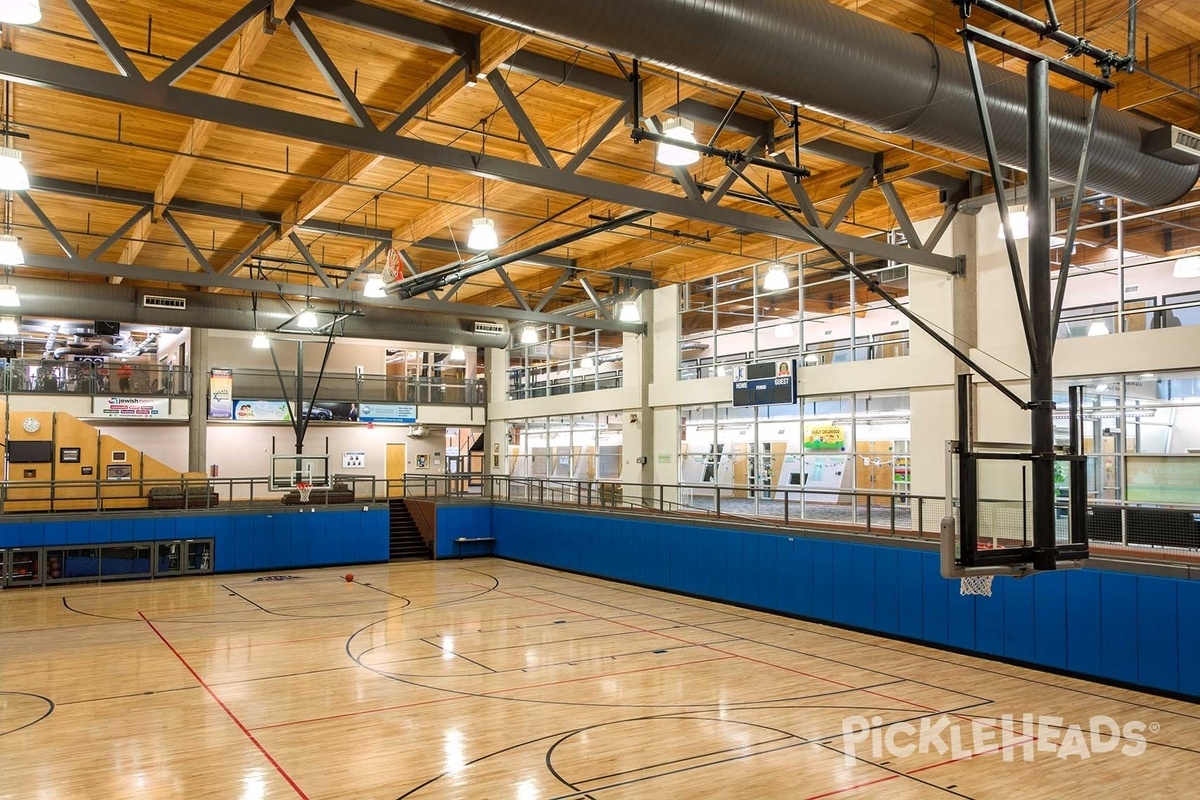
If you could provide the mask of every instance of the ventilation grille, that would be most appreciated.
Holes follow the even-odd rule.
[[[152,295],[143,295],[143,307],[163,308],[179,310],[186,310],[186,299],[179,297],[156,296]]]
[[[1176,126],[1165,126],[1145,134],[1144,152],[1177,163],[1191,165],[1200,164],[1200,135]]]
[[[506,332],[506,326],[497,323],[476,321],[474,324],[474,331],[477,334],[502,335]]]
[[[878,273],[878,279],[880,283],[884,284],[901,282],[907,279],[908,275],[906,265],[900,265],[882,270]]]

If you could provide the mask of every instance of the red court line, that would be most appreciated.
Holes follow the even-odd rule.
[[[696,643],[658,631],[642,628],[638,626],[570,609],[533,598],[523,598],[531,601],[554,608],[613,623],[638,631],[653,634],[692,646],[701,647],[718,653],[790,672],[845,688],[857,690],[878,697],[913,706],[918,709],[935,712],[939,710],[914,702],[858,687],[835,680],[818,676],[796,669],[721,649],[711,645]],[[516,597],[503,590],[496,589],[498,593]]]
[[[191,674],[199,684],[220,707],[250,741],[264,756],[284,779],[303,800],[310,799],[284,769],[231,710],[226,705],[149,619],[139,610],[137,613],[150,628],[170,650],[179,661]]]
[[[470,695],[459,695],[451,697],[444,697],[432,700],[397,705],[338,714],[315,718],[296,720],[259,726],[252,729],[258,731],[295,725],[313,723],[388,711],[466,699]]]

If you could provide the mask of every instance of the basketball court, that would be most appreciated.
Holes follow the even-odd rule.
[[[0,610],[0,756],[4,765],[0,797],[377,798],[515,797],[520,798],[763,797],[825,798],[1014,797],[1032,790],[1045,797],[1183,797],[1200,776],[1200,706],[747,609],[496,559],[355,567],[352,582],[335,569],[37,589],[9,594]],[[1111,720],[1119,730],[1097,729],[1097,719]]]

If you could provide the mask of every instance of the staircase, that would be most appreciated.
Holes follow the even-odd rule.
[[[390,514],[389,525],[389,561],[425,559],[432,559],[432,554],[425,542],[403,499],[389,499]]]

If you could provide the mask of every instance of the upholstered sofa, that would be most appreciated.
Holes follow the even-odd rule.
[[[188,485],[185,490],[183,486],[158,486],[150,489],[147,495],[147,507],[151,509],[174,509],[209,508],[216,507],[219,503],[219,496],[207,485]]]

